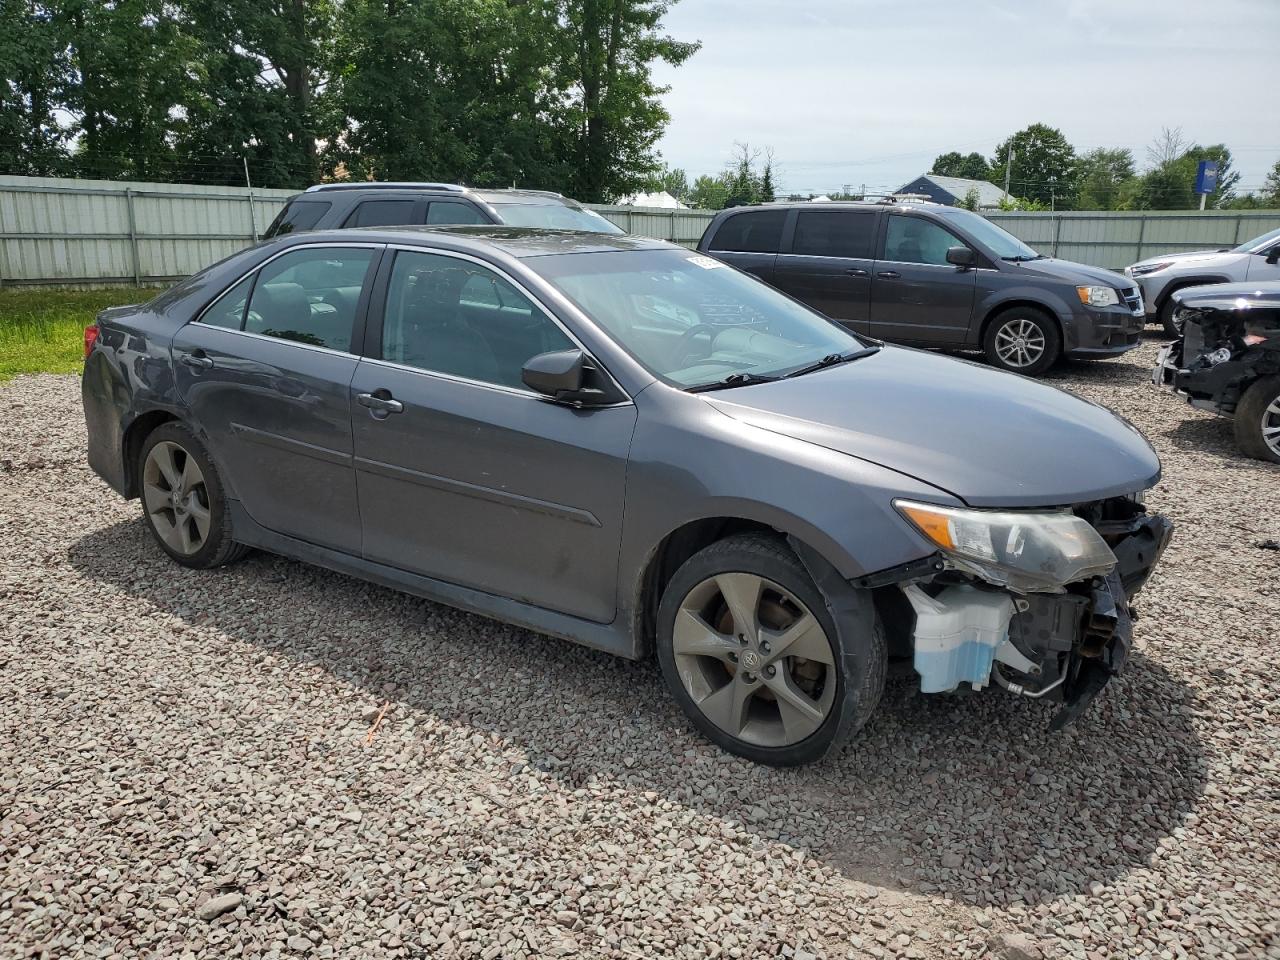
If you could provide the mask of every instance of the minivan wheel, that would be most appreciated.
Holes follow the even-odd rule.
[[[797,557],[782,540],[757,534],[733,536],[701,550],[680,567],[664,591],[658,615],[658,656],[667,685],[680,706],[704,735],[729,752],[769,765],[792,766],[816,760],[868,718],[884,686],[885,640],[877,623],[870,637],[858,638],[867,665],[855,697],[846,696],[851,676],[826,602]]]
[[[200,441],[182,424],[171,422],[161,425],[146,438],[140,455],[139,473],[144,519],[160,547],[177,563],[194,568],[211,568],[239,559],[248,549],[232,539],[225,497],[217,471]]]
[[[1236,408],[1234,416],[1234,431],[1239,449],[1248,456],[1280,464],[1280,374],[1259,379],[1246,390]]]
[[[999,368],[1028,376],[1038,376],[1050,368],[1057,360],[1061,352],[1061,337],[1056,324],[1045,314],[1032,308],[1016,307],[998,314],[989,324],[984,339],[984,350],[989,363]]]

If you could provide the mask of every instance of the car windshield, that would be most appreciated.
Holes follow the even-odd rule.
[[[726,386],[787,375],[824,360],[832,361],[857,352],[867,344],[840,326],[768,286],[709,257],[675,249],[551,255],[526,259],[525,263],[559,289],[653,374],[678,387],[693,388],[730,381]]]
[[[592,210],[567,206],[561,203],[525,203],[493,202],[492,206],[504,224],[513,226],[573,230],[609,234],[623,234],[623,230]]]
[[[1274,243],[1280,242],[1280,228],[1274,230],[1253,239],[1237,247],[1233,252],[1243,252],[1248,253],[1259,252],[1267,248]]]
[[[1036,259],[1042,256],[1028,245],[981,215],[966,210],[956,210],[947,213],[945,220],[964,230],[975,240],[999,258],[1013,260]]]

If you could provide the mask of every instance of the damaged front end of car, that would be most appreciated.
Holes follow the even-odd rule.
[[[966,683],[976,690],[994,683],[1012,694],[1062,703],[1051,725],[1056,730],[1075,720],[1110,679],[1122,670],[1132,645],[1133,597],[1141,590],[1171,538],[1173,526],[1165,517],[1148,513],[1139,495],[1107,499],[1054,511],[974,510],[897,500],[895,506],[939,551],[925,561],[862,580],[855,585],[873,589],[900,658],[909,657],[924,693],[950,692]]]
[[[1185,398],[1192,406],[1225,416],[1232,416],[1246,390],[1262,377],[1280,373],[1280,311],[1259,309],[1245,297],[1227,301],[1215,300],[1196,306],[1181,304],[1175,309],[1174,318],[1184,331],[1181,339],[1164,348],[1159,355],[1153,375],[1156,385]]]

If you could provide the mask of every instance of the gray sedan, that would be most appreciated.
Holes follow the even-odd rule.
[[[1171,524],[1144,509],[1141,493],[1159,480],[1160,464],[1141,434],[1103,408],[1017,376],[861,338],[772,288],[715,260],[665,243],[623,236],[481,227],[321,232],[280,238],[231,257],[141,306],[105,311],[88,331],[83,393],[91,465],[120,495],[138,498],[160,549],[186,567],[217,567],[257,547],[636,659],[656,655],[673,696],[699,729],[722,747],[761,763],[796,764],[818,759],[872,716],[891,660],[914,670],[925,693],[998,684],[1011,694],[1061,701],[1057,724],[1076,717],[1125,661],[1132,638],[1130,606],[1170,537]]]

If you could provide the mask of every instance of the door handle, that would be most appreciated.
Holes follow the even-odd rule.
[[[356,395],[357,402],[370,409],[373,416],[380,418],[392,413],[402,413],[404,409],[403,403],[393,398],[388,390],[381,389],[372,393],[360,393]]]
[[[185,353],[180,355],[179,359],[182,364],[195,369],[208,369],[214,367],[214,361],[199,351],[192,353]]]
[[[876,273],[877,278],[888,279],[898,279],[902,276],[899,272],[893,271],[880,271]]]
[[[865,277],[869,276],[869,272],[865,269],[859,268],[851,268],[845,271],[848,275],[856,277]]]

